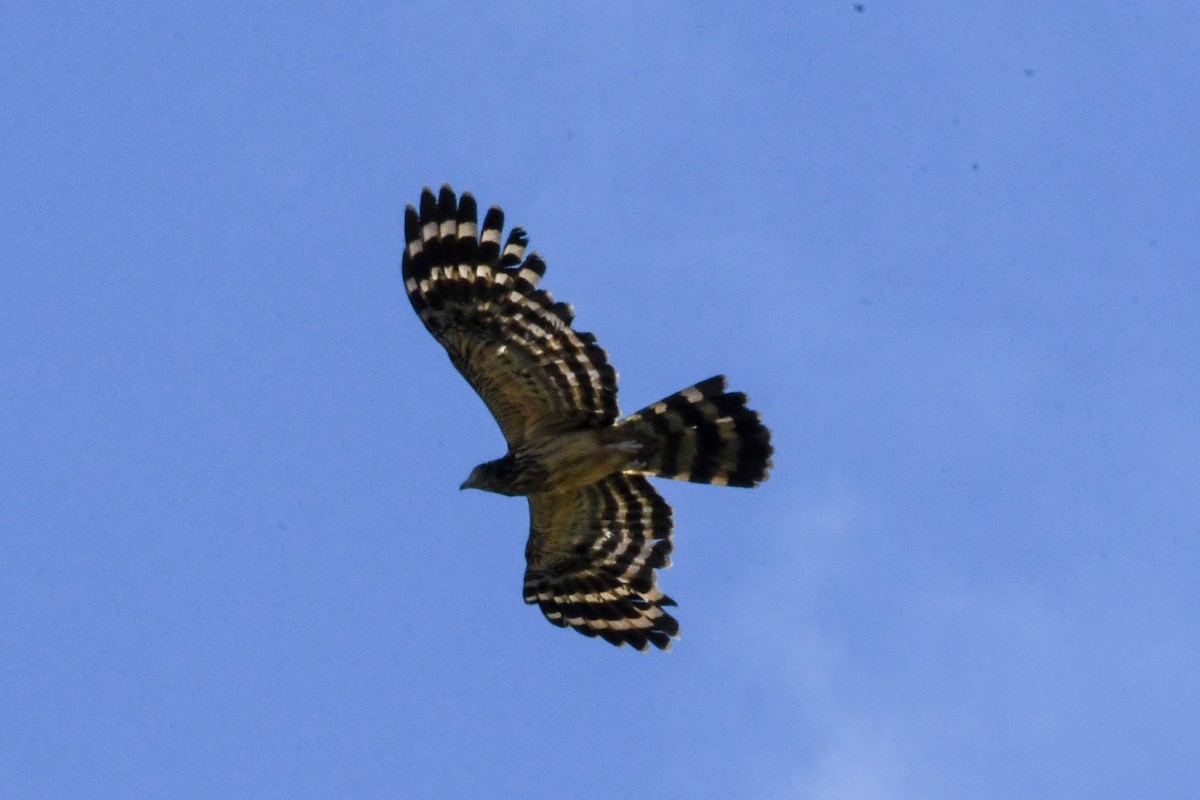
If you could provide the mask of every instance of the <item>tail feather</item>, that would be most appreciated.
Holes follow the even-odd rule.
[[[773,454],[769,431],[762,423],[758,413],[748,409],[746,394],[726,391],[725,376],[715,376],[674,394],[626,418],[619,423],[618,431],[640,444],[639,465],[634,471],[644,474],[693,482],[746,487],[754,486],[766,479]]]

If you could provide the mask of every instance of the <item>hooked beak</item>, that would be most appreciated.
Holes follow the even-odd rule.
[[[471,489],[480,489],[487,484],[486,477],[480,467],[475,467],[470,473],[464,482],[460,486],[460,490]]]

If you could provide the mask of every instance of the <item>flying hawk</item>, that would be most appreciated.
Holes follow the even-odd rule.
[[[406,210],[403,273],[407,294],[417,314],[494,415],[509,447],[506,456],[477,466],[461,486],[529,498],[530,532],[526,550],[524,602],[538,605],[551,622],[621,646],[668,648],[680,625],[664,608],[676,604],[656,587],[656,569],[669,566],[673,512],[647,480],[647,476],[749,488],[766,479],[772,453],[769,433],[742,393],[727,392],[724,376],[712,377],[621,419],[617,404],[617,375],[593,335],[572,329],[573,309],[537,287],[547,266],[539,255],[526,253],[527,237],[522,228],[513,228],[502,245],[503,212],[491,207],[479,229],[475,199],[444,186],[438,195],[425,188],[419,210],[410,205]]]

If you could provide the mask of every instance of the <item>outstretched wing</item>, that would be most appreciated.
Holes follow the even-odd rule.
[[[452,361],[489,407],[511,448],[537,433],[610,424],[618,415],[616,374],[593,335],[572,330],[573,311],[569,304],[559,303],[536,285],[545,271],[545,263],[536,253],[525,257],[527,239],[523,229],[513,228],[501,249],[503,214],[496,206],[488,211],[481,232],[478,228],[476,204],[471,194],[463,193],[460,203],[447,185],[436,198],[429,188],[423,191],[419,210],[408,206],[405,221],[406,248],[403,257],[403,275],[409,300],[427,328],[446,349]]]
[[[650,644],[665,650],[678,634],[679,624],[663,607],[676,604],[656,587],[656,569],[670,566],[672,510],[644,477],[619,473],[571,492],[529,495],[531,530],[526,550],[525,603],[538,604],[547,618],[557,626],[570,626],[589,637],[599,636],[616,646],[627,643],[642,651]]]

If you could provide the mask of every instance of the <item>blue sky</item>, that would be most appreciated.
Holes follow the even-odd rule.
[[[0,796],[31,798],[613,797],[650,792],[662,798],[1184,798],[1199,784],[1200,312],[1199,11],[1185,3],[891,4],[887,2],[747,6],[470,4],[405,11],[390,3],[9,5],[0,19],[0,447]],[[519,599],[527,516],[523,501],[457,490],[472,465],[503,452],[493,421],[410,311],[399,276],[403,206],[442,181],[503,207],[550,263],[544,283],[610,351],[627,412],[719,371],[749,395],[775,433],[776,465],[769,483],[752,492],[660,482],[676,513],[676,561],[660,583],[678,602],[683,636],[670,654],[622,651],[551,626]]]

